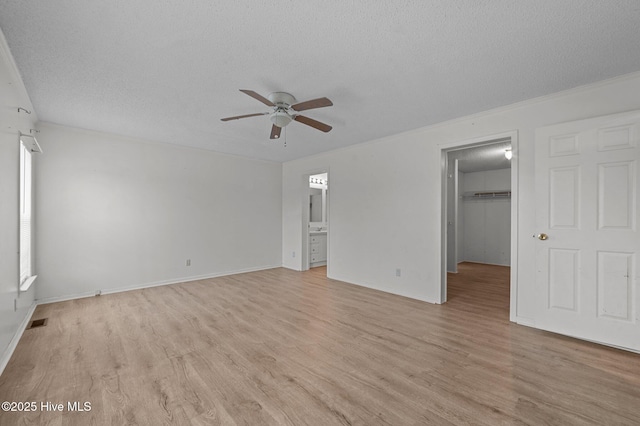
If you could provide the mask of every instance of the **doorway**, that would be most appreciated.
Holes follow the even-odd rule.
[[[448,273],[457,273],[460,262],[473,262],[462,264],[464,271],[468,272],[470,265],[499,265],[492,268],[510,266],[509,279],[509,318],[515,322],[517,262],[517,153],[517,132],[511,132],[506,134],[455,143],[441,146],[442,164],[442,248],[441,303],[447,302]]]
[[[302,255],[302,270],[306,270],[323,267],[322,270],[328,270],[329,252],[329,175],[328,170],[324,170],[304,175],[303,208]]]

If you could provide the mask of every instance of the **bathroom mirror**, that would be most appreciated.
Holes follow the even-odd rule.
[[[326,223],[326,219],[327,215],[326,210],[326,199],[328,187],[327,173],[322,173],[324,174],[311,175],[309,179],[309,223]]]
[[[313,194],[313,192],[310,196],[310,222],[323,222],[323,215],[322,215],[324,207],[322,200],[322,194]],[[314,191],[313,187],[310,191]]]

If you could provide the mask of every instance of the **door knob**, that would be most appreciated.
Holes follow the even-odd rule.
[[[540,240],[544,241],[549,239],[549,237],[548,235],[544,233],[539,233],[541,234],[534,235],[532,236],[539,239]]]

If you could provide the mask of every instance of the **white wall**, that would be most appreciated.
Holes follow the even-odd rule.
[[[427,146],[418,139],[403,141],[400,148],[386,140],[323,154],[285,163],[283,169],[283,265],[296,270],[302,270],[301,256],[303,195],[306,191],[304,175],[319,170],[328,170],[330,179],[328,252],[330,261],[327,272],[330,277],[424,300],[435,300],[438,294],[424,282],[438,281],[439,269],[425,269],[425,255],[440,260],[440,247],[429,248],[429,238],[439,238],[439,228],[435,228],[428,222],[440,208],[439,203],[434,203],[438,196],[436,189],[423,180],[429,166],[425,160],[428,156]],[[396,268],[401,269],[401,278],[395,275]]]
[[[458,260],[507,266],[510,265],[510,250],[511,204],[509,198],[477,199],[464,198],[460,204],[460,212],[464,223],[461,232],[463,236],[462,241],[462,248],[464,255]],[[469,173],[465,173],[461,187],[461,193],[506,190],[511,190],[511,169],[501,169]]]
[[[38,252],[36,266],[40,276],[36,286],[36,298],[49,300],[151,285],[281,266],[281,178],[281,164],[233,156],[64,127],[45,123],[40,125],[39,141],[45,153],[35,161],[36,207],[38,235],[36,241]],[[186,259],[191,259],[191,266],[186,266]]]
[[[513,154],[519,157],[519,209],[518,286],[515,316],[522,323],[533,317],[535,285],[534,240],[526,237],[535,233],[534,174],[534,132],[537,127],[568,121],[632,110],[640,108],[640,73],[631,75],[420,129],[331,152],[285,163],[283,169],[283,265],[293,269],[301,269],[300,257],[292,257],[292,253],[301,251],[301,221],[304,189],[302,175],[315,170],[329,169],[331,179],[328,275],[333,278],[432,302],[440,302],[441,252],[441,146],[518,130],[519,151]],[[395,277],[395,268],[402,268],[402,277]]]
[[[15,345],[34,301],[34,287],[24,293],[18,293],[19,270],[18,262],[19,238],[18,232],[19,168],[19,131],[27,134],[35,127],[33,122],[37,119],[2,34],[0,31],[0,374],[12,351],[11,346]],[[33,113],[18,112],[18,107],[24,108]],[[14,311],[14,303],[18,305]]]

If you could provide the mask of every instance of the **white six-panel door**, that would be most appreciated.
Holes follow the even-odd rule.
[[[536,217],[537,227],[531,237],[536,239],[537,295],[536,326],[545,329],[581,338],[640,351],[640,297],[637,262],[640,251],[640,235],[638,231],[640,188],[638,165],[640,158],[640,112],[633,112],[554,125],[536,130]]]

